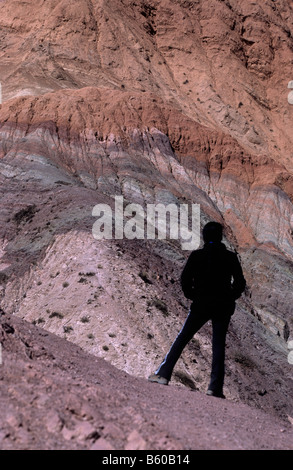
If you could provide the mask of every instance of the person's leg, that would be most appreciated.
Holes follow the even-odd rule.
[[[222,316],[217,317],[212,318],[213,335],[212,344],[212,364],[210,382],[208,390],[219,396],[223,395],[223,390],[225,371],[225,358],[226,336],[231,316],[229,315]]]
[[[192,308],[181,330],[177,336],[165,358],[157,370],[156,374],[170,380],[174,367],[185,347],[192,338],[197,331],[207,322],[209,318],[200,311],[194,311]]]

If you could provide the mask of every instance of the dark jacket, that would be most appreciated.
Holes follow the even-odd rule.
[[[181,284],[184,295],[189,299],[211,303],[224,303],[234,301],[239,298],[245,289],[246,283],[237,254],[227,249],[223,243],[216,242],[212,243],[206,243],[203,248],[192,252],[188,259],[181,276]]]

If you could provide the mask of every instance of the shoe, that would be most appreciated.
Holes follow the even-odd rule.
[[[212,390],[208,390],[206,394],[210,396],[212,396],[224,399],[226,398],[222,392],[220,393],[216,392]]]
[[[148,377],[148,381],[153,382],[164,385],[168,385],[169,381],[169,380],[161,376],[156,374],[153,374]]]

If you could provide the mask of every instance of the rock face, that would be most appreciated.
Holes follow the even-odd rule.
[[[253,2],[229,1],[191,2],[126,0],[66,2],[51,0],[41,5],[34,1],[22,6],[17,1],[1,2],[1,25],[2,29],[1,70],[4,98],[27,94],[38,95],[47,91],[69,88],[78,89],[88,86],[154,93],[181,110],[187,115],[215,129],[219,128],[259,154],[268,154],[292,169],[290,130],[292,110],[288,108],[287,91],[292,65],[292,6],[285,1]]]
[[[2,309],[80,345],[85,351],[105,359],[129,374],[144,378],[157,366],[180,328],[189,305],[183,297],[179,283],[180,272],[188,254],[176,240],[94,240],[92,230],[95,219],[91,211],[96,204],[109,204],[114,210],[114,196],[123,196],[125,203],[200,204],[201,226],[210,219],[220,221],[225,226],[225,243],[239,253],[248,285],[232,321],[227,360],[227,394],[232,400],[245,402],[287,419],[292,413],[290,389],[292,385],[292,367],[287,360],[287,341],[292,337],[293,223],[292,106],[288,97],[293,57],[293,8],[284,0],[264,2],[216,1],[131,1],[126,0],[66,2],[50,0],[41,4],[33,1],[23,5],[15,1],[0,2],[1,59],[0,72],[4,103],[0,106],[0,195],[1,199],[0,250],[0,296]],[[174,383],[202,391],[207,387],[210,358],[210,331],[207,325],[187,348],[179,362],[174,375]],[[135,434],[128,440],[139,442],[141,438]]]

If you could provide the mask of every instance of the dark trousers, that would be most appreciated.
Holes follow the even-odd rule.
[[[234,302],[218,305],[215,307],[207,305],[193,303],[191,307],[190,312],[182,328],[162,363],[156,372],[157,374],[170,380],[174,367],[185,347],[195,334],[207,321],[211,320],[213,333],[212,342],[212,363],[209,389],[217,393],[222,393],[223,389],[225,370],[225,346],[226,336],[231,316],[234,312],[235,306]]]

